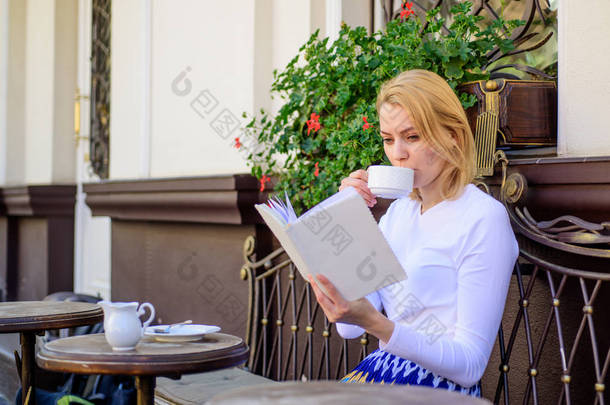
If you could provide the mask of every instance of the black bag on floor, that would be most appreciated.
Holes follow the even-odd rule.
[[[88,397],[83,397],[70,392],[61,390],[56,392],[52,392],[41,389],[36,389],[35,392],[37,405],[71,405],[75,404],[82,405],[126,405],[135,404],[137,397],[135,388],[133,385],[133,378],[116,376],[96,376],[88,376],[98,380],[99,384],[95,392],[92,392]],[[22,390],[19,389],[16,396],[15,405],[22,405]]]

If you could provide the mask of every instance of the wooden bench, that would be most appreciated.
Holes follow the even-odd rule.
[[[497,342],[482,380],[483,396],[497,404],[528,403],[603,404],[610,360],[610,323],[604,309],[609,305],[610,251],[607,244],[598,247],[575,244],[589,235],[595,236],[604,226],[570,218],[560,223],[534,221],[520,202],[525,198],[526,179],[516,173],[506,178],[499,197],[505,204],[520,245],[520,257],[515,269]],[[234,369],[184,377],[179,382],[159,378],[157,395],[168,403],[203,403],[216,393],[235,387],[262,382],[301,380],[338,379],[344,375],[372,350],[379,346],[377,340],[365,334],[358,339],[348,341],[341,339],[318,306],[312,291],[281,248],[262,258],[255,258],[255,239],[249,236],[244,245],[245,263],[241,270],[242,279],[249,283],[249,308],[246,340],[252,351],[245,369]]]
[[[188,405],[203,404],[215,395],[234,388],[268,383],[275,384],[274,381],[257,375],[240,368],[231,368],[229,369],[221,370],[204,373],[185,375],[179,380],[174,380],[167,378],[157,378],[157,384],[155,392],[155,404],[184,404]]]

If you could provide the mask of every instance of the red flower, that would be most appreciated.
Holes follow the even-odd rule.
[[[310,118],[306,123],[308,128],[307,135],[309,135],[312,128],[316,133],[320,128],[321,126],[319,122],[319,118],[320,116],[314,112],[312,112],[310,116]]]
[[[369,124],[367,120],[368,119],[365,115],[363,118],[364,123],[363,126],[363,130],[366,130],[372,127],[373,126]]]
[[[407,18],[411,15],[416,13],[411,9],[413,4],[412,2],[405,2],[404,4],[403,2],[402,9],[403,9],[400,14],[400,18]]]
[[[234,147],[238,149],[242,146],[241,141],[240,143],[240,138],[238,137],[235,138],[235,143]]]
[[[270,181],[270,178],[264,174],[260,180],[260,190],[262,193],[265,189],[265,183]]]
[[[314,176],[317,177],[319,176],[319,169],[318,164],[320,163],[316,162],[314,166],[315,167]]]

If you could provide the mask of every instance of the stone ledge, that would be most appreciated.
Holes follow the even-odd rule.
[[[75,203],[76,191],[76,185],[29,185],[25,186],[17,186],[5,187],[0,190],[2,197],[0,213],[7,216],[35,216],[39,217],[50,216],[73,216]]]
[[[87,195],[86,202],[91,209],[94,216],[108,216],[114,219],[146,221],[159,221],[232,224],[238,225],[251,224],[258,224],[262,221],[257,214],[253,206],[261,197],[258,181],[253,176],[242,174],[186,178],[108,181],[85,184],[84,191]]]

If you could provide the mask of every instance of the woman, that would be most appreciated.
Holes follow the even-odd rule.
[[[384,85],[378,94],[377,105],[380,121],[380,131],[385,153],[393,166],[407,167],[414,170],[414,190],[409,197],[395,200],[380,221],[379,226],[406,272],[407,279],[379,290],[362,299],[350,302],[346,301],[325,277],[318,275],[318,280],[327,290],[328,295],[311,282],[316,298],[330,321],[337,322],[338,333],[345,338],[356,338],[365,331],[379,338],[380,348],[365,358],[343,381],[425,385],[452,390],[480,397],[480,379],[487,365],[500,323],[513,267],[518,254],[518,247],[504,206],[471,184],[475,171],[473,137],[460,102],[446,82],[436,74],[419,69],[404,72]],[[340,189],[353,186],[371,207],[377,202],[367,185],[367,172],[358,169],[342,181]]]

